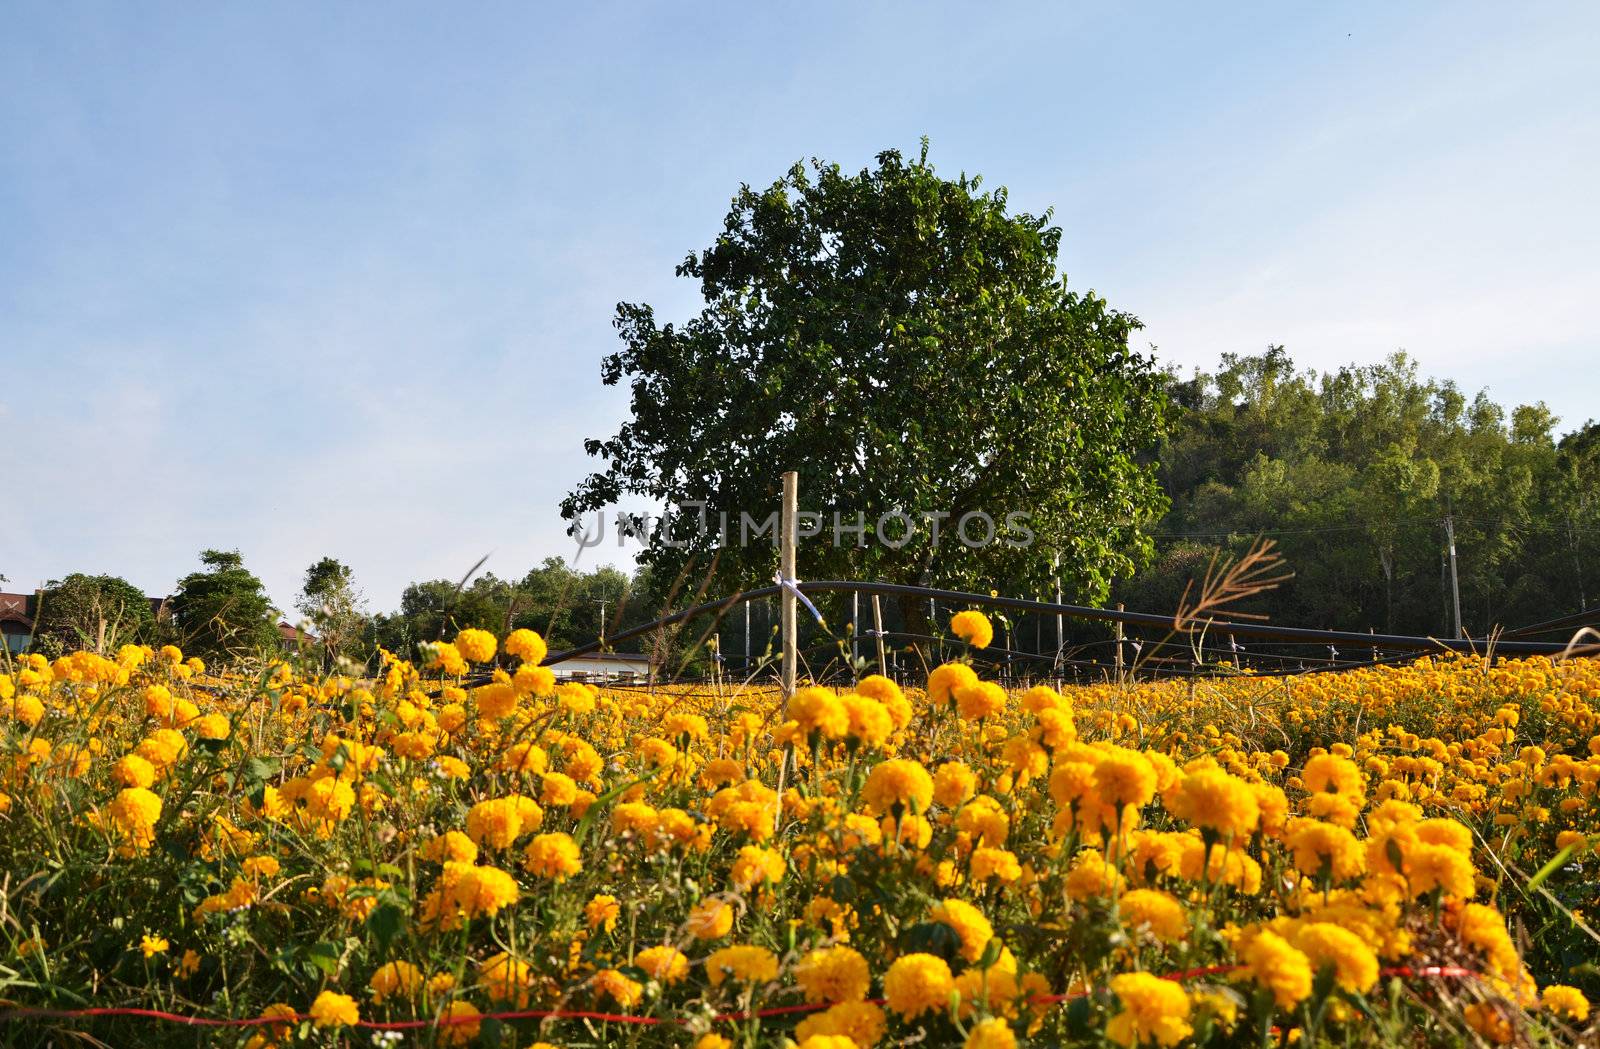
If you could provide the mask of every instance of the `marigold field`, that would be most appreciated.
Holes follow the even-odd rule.
[[[0,1043],[8,1045],[299,1045],[802,1046],[1154,1046],[1595,1044],[1586,994],[1597,991],[1599,944],[1589,924],[1600,898],[1590,843],[1600,844],[1600,662],[1464,658],[1283,678],[1236,675],[1172,682],[1010,690],[980,679],[964,658],[937,667],[916,690],[870,675],[850,689],[803,687],[786,704],[772,687],[605,689],[555,682],[538,634],[466,631],[419,666],[387,656],[377,679],[322,676],[288,662],[210,670],[173,648],[21,658],[0,681]],[[157,1018],[38,1013],[130,1006],[204,1019],[271,1020],[251,1027],[192,1027]],[[951,626],[976,646],[987,643],[983,617],[966,612]]]

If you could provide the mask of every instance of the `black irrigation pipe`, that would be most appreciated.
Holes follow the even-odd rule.
[[[796,585],[804,593],[851,592],[916,598],[1058,615],[1079,620],[1118,622],[1128,625],[1174,630],[1173,618],[1166,615],[1097,608],[890,583],[830,580],[801,582]],[[1342,644],[1352,647],[1423,653],[1454,652],[1474,655],[1490,648],[1490,643],[1482,640],[1427,637],[1275,626],[1271,624],[1212,620],[1204,624],[1204,634],[1244,638],[1256,638],[1324,646]],[[736,604],[781,594],[783,587],[774,585],[741,592],[718,600],[698,604],[660,618],[549,656],[545,664],[553,665],[713,611],[721,615]],[[1514,640],[1493,642],[1493,651],[1506,655],[1561,655],[1570,649],[1563,643]]]

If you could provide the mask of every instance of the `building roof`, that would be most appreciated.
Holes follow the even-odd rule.
[[[588,661],[593,662],[619,662],[636,663],[642,665],[650,665],[653,661],[649,656],[636,653],[604,652],[591,652],[573,656],[563,661],[564,663]]]
[[[0,593],[0,621],[17,622],[32,627],[33,619],[27,614],[27,610],[31,595],[10,593]]]
[[[280,620],[276,627],[282,641],[295,642],[316,643],[319,639],[313,634],[285,620]]]

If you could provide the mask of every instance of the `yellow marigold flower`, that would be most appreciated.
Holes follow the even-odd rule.
[[[554,671],[550,668],[523,663],[512,677],[513,688],[521,695],[530,695],[544,697],[551,695],[555,692],[556,683]]]
[[[489,721],[498,721],[509,716],[515,712],[518,699],[516,691],[510,684],[501,682],[492,682],[474,689],[472,694],[480,716]]]
[[[699,1037],[693,1045],[693,1049],[733,1049],[734,1042],[725,1037],[712,1033],[708,1033]]]
[[[481,1030],[481,1014],[477,1008],[468,1002],[461,1000],[454,1000],[443,1007],[437,1019],[439,1044],[449,1046],[462,1046],[469,1045],[477,1039]]]
[[[712,953],[706,961],[707,977],[712,986],[719,986],[724,980],[729,978],[748,984],[766,983],[776,979],[778,972],[778,960],[768,948],[752,945],[736,945],[722,948]]]
[[[469,665],[455,645],[447,642],[440,642],[432,645],[433,656],[430,666],[452,677],[459,677],[467,673]]]
[[[659,820],[659,814],[652,806],[639,802],[625,802],[615,806],[612,811],[612,826],[614,831],[619,834],[631,833],[640,837],[648,836],[655,828]]]
[[[863,789],[863,798],[880,813],[895,813],[907,807],[914,813],[923,813],[932,801],[933,791],[933,780],[924,767],[914,761],[903,759],[890,759],[874,766],[869,774]]]
[[[1271,991],[1278,1008],[1292,1010],[1311,993],[1314,974],[1308,956],[1271,930],[1261,930],[1250,940],[1243,957],[1249,977],[1258,985]]]
[[[734,908],[729,904],[717,898],[708,898],[700,902],[693,907],[685,923],[688,932],[698,940],[707,941],[719,939],[728,934],[732,927],[734,919]]]
[[[1571,986],[1552,984],[1542,990],[1540,998],[1543,1007],[1567,1021],[1580,1024],[1587,1019],[1590,1011],[1590,1005],[1584,994],[1579,990]]]
[[[541,776],[547,772],[549,759],[546,751],[536,744],[524,741],[514,744],[506,750],[497,763],[496,767],[503,771]]]
[[[1300,926],[1292,935],[1292,942],[1316,967],[1333,966],[1338,986],[1352,993],[1364,993],[1376,983],[1379,971],[1378,959],[1372,949],[1356,934],[1330,922],[1312,922]]]
[[[1295,867],[1303,873],[1315,877],[1325,874],[1337,883],[1359,877],[1366,870],[1366,852],[1362,844],[1349,830],[1336,824],[1313,819],[1296,819],[1288,826],[1287,843],[1293,852]]]
[[[1467,1004],[1463,1010],[1463,1017],[1471,1028],[1490,1044],[1499,1045],[1509,1044],[1514,1040],[1516,1031],[1506,1010],[1497,1003],[1489,1002]]]
[[[969,766],[960,761],[952,760],[939,765],[933,776],[934,789],[933,794],[934,800],[946,808],[955,809],[974,796],[976,791],[976,775]]]
[[[904,728],[910,719],[911,710],[902,690],[897,683],[882,675],[874,674],[861,679],[856,686],[856,690],[859,694],[883,703],[894,721],[896,730]]]
[[[972,610],[957,612],[950,621],[951,632],[975,649],[987,648],[993,640],[993,629],[991,623],[983,613]]]
[[[149,788],[155,780],[155,768],[149,761],[135,753],[130,753],[119,759],[112,768],[112,779],[120,785],[128,787]]]
[[[258,1019],[278,1021],[255,1028],[256,1032],[245,1044],[245,1049],[270,1049],[288,1038],[298,1017],[294,1008],[287,1003],[277,1002],[269,1005],[258,1015]]]
[[[202,716],[195,721],[194,726],[197,736],[202,739],[213,740],[222,740],[228,738],[231,732],[231,727],[228,718],[218,713],[213,713]]]
[[[941,1013],[946,1009],[954,983],[949,967],[942,958],[924,953],[912,953],[903,956],[893,962],[884,976],[884,991],[887,1008],[907,1020],[913,1019],[927,1012]]]
[[[1113,865],[1107,862],[1103,854],[1096,849],[1084,849],[1077,854],[1066,880],[1067,893],[1074,900],[1085,901],[1096,897],[1120,894],[1125,881]]]
[[[476,862],[479,852],[477,845],[465,834],[455,830],[451,830],[426,841],[419,851],[420,856],[426,860],[438,863],[452,862],[462,864],[472,864]]]
[[[542,821],[542,810],[530,799],[517,794],[508,797],[491,799],[477,803],[467,812],[466,833],[479,846],[494,849],[508,848],[525,830],[538,826]]]
[[[863,746],[869,748],[881,747],[889,739],[895,728],[894,720],[888,709],[883,703],[856,693],[848,693],[840,698],[848,717],[846,738],[852,746]]]
[[[578,791],[576,783],[567,775],[556,772],[542,774],[540,800],[544,805],[556,808],[568,807],[577,799]]]
[[[535,875],[559,883],[581,871],[582,867],[579,847],[571,837],[563,832],[536,835],[525,848],[523,868]]]
[[[1408,851],[1406,866],[1413,894],[1419,895],[1438,888],[1446,898],[1468,899],[1475,894],[1475,870],[1469,856],[1448,845],[1420,842]]]
[[[955,696],[959,716],[965,721],[980,721],[1002,714],[1006,708],[1007,696],[1004,688],[993,682],[977,681],[955,689]]]
[[[267,855],[247,857],[241,864],[242,873],[252,877],[263,877],[270,878],[276,876],[281,869],[281,865],[275,857]]]
[[[373,1001],[380,1004],[391,998],[402,997],[408,998],[414,996],[422,987],[424,980],[423,974],[410,962],[401,960],[388,963],[378,968],[369,980],[368,986]]]
[[[590,982],[597,995],[609,998],[625,1010],[639,1001],[643,992],[642,986],[614,969],[603,969],[594,974]]]
[[[689,965],[687,957],[675,948],[668,946],[654,946],[640,951],[635,957],[634,964],[653,979],[668,985],[675,984],[686,977]]]
[[[194,974],[200,967],[201,957],[199,953],[192,949],[186,949],[178,964],[177,971],[179,977],[185,979]]]
[[[466,628],[457,635],[454,644],[461,656],[469,662],[478,663],[486,663],[494,658],[497,648],[497,643],[493,634],[480,629]]]
[[[590,930],[602,929],[608,933],[614,929],[620,913],[620,904],[617,898],[610,894],[595,894],[585,905],[585,921]]]
[[[315,1027],[319,1029],[336,1029],[353,1025],[359,1021],[359,1010],[352,997],[324,989],[315,999],[308,1012]]]
[[[170,945],[168,940],[164,938],[153,936],[147,933],[141,937],[139,947],[145,959],[149,959],[157,954],[166,952]]]
[[[808,1002],[827,1002],[831,1003],[859,1001],[865,998],[870,986],[870,972],[866,959],[856,951],[846,946],[835,946],[811,951],[796,966],[794,975]]]
[[[519,1008],[525,1008],[530,999],[532,979],[532,969],[527,963],[500,952],[484,960],[479,967],[479,979],[490,1001],[510,1003]]]
[[[153,684],[146,687],[143,694],[143,703],[145,712],[147,716],[158,718],[168,718],[172,711],[173,698],[171,692],[165,685]]]
[[[1014,1033],[1006,1020],[998,1017],[992,1017],[975,1024],[964,1043],[964,1049],[1014,1049],[1017,1044]]]
[[[994,879],[1006,885],[1015,882],[1021,877],[1022,870],[1020,863],[1015,854],[1005,849],[983,846],[974,849],[969,865],[969,872],[974,883],[980,884]]]
[[[1177,898],[1165,892],[1152,889],[1135,889],[1124,893],[1119,899],[1119,911],[1125,924],[1136,929],[1145,928],[1157,939],[1165,943],[1175,943],[1186,937],[1188,927],[1187,915]]]
[[[1456,820],[1441,818],[1423,820],[1416,827],[1417,836],[1420,841],[1430,844],[1446,846],[1469,856],[1472,850],[1473,839],[1471,830]]]
[[[956,693],[959,689],[976,683],[978,679],[975,671],[965,663],[946,663],[934,669],[929,675],[927,689],[929,700],[937,707],[953,702]]]
[[[730,876],[733,886],[740,891],[746,891],[760,884],[781,881],[787,868],[783,853],[753,845],[742,846],[732,866]]]
[[[813,1034],[806,1037],[797,1044],[797,1049],[858,1049],[856,1044],[849,1036],[824,1034]]]
[[[519,659],[526,664],[536,665],[543,662],[548,652],[547,645],[541,635],[531,629],[519,628],[511,633],[506,639],[504,648],[507,653]]]
[[[1245,838],[1256,828],[1260,818],[1260,807],[1254,792],[1247,783],[1216,768],[1202,768],[1184,775],[1167,795],[1167,806],[1177,816],[1195,826],[1214,831],[1224,840]]]
[[[518,900],[520,893],[514,878],[506,872],[495,867],[469,866],[460,871],[450,894],[451,901],[469,917],[492,916]]]
[[[1188,995],[1179,983],[1142,972],[1120,974],[1112,979],[1109,986],[1121,1003],[1123,1010],[1111,1018],[1106,1029],[1107,1037],[1121,1045],[1131,1047],[1150,1042],[1162,1046],[1173,1046],[1187,1037],[1194,1030],[1188,1020],[1191,1010],[1191,1003]]]
[[[580,683],[568,683],[558,687],[556,691],[559,704],[563,710],[575,715],[582,716],[593,712],[595,705],[595,697],[588,687]]]
[[[128,787],[120,791],[109,805],[110,818],[119,831],[127,838],[147,846],[153,838],[153,828],[162,813],[162,802],[160,797],[147,789],[139,787]]]
[[[815,686],[798,689],[787,704],[786,713],[788,719],[797,723],[799,732],[809,740],[836,739],[846,736],[849,726],[849,714],[840,697],[828,689]]]
[[[1154,798],[1157,781],[1156,770],[1142,753],[1122,747],[1108,747],[1095,766],[1094,782],[1097,793],[1108,803],[1119,806],[1143,806]]]
[[[883,1039],[887,1024],[885,1013],[878,1005],[864,1001],[849,1001],[838,1003],[801,1021],[796,1027],[795,1038],[802,1040],[817,1035],[828,1035],[847,1038],[860,1049],[870,1049]]]

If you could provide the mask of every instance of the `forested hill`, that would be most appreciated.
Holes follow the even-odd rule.
[[[1298,370],[1281,346],[1257,356],[1224,355],[1218,372],[1170,379],[1171,430],[1159,453],[1159,473],[1172,507],[1156,528],[1157,561],[1117,592],[1129,607],[1166,610],[1175,605],[1187,579],[1201,574],[1217,548],[1239,553],[1258,535],[1275,540],[1296,578],[1248,606],[1284,624],[1424,634],[1450,633],[1452,619],[1446,523],[1453,519],[1463,622],[1469,633],[1544,620],[1600,602],[1600,423],[1555,419],[1542,404],[1506,409],[1481,392],[1471,397],[1451,382],[1424,378],[1403,354],[1381,364],[1321,374]]]

